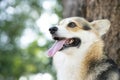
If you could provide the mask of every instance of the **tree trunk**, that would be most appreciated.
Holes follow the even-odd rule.
[[[62,0],[63,8],[63,18],[74,16],[79,16],[86,17],[86,6],[87,8],[86,4],[86,0]]]
[[[63,6],[63,18],[74,16],[81,16],[85,18],[90,21],[92,20],[101,19],[109,19],[111,22],[111,26],[107,34],[103,36],[103,38],[105,42],[105,47],[104,49],[106,54],[111,58],[120,66],[120,0],[62,0]]]

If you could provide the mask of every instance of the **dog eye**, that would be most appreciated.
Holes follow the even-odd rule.
[[[76,24],[74,22],[70,22],[68,25],[68,27],[74,28],[75,26],[76,28]]]

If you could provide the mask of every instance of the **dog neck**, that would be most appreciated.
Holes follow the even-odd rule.
[[[82,69],[81,73],[83,74],[81,74],[83,77],[83,80],[84,80],[84,78],[85,78],[90,74],[87,72],[91,72],[89,71],[90,69],[90,67],[94,66],[92,65],[96,63],[94,62],[99,62],[100,61],[104,58],[105,58],[104,54],[103,53],[103,45],[104,47],[103,42],[102,40],[100,41],[98,41],[91,45],[87,52],[86,53],[86,54],[82,62],[81,61],[82,65],[81,64],[82,68],[80,69]],[[89,78],[88,80],[90,80]]]
[[[92,65],[90,65],[92,61],[97,61],[102,59],[103,55],[103,44],[102,40],[99,40],[93,43],[85,44],[81,45],[79,49],[75,48],[67,50],[68,51],[70,52],[68,53],[69,52],[65,53],[67,54],[59,52],[55,54],[57,55],[54,56],[54,64],[57,71],[58,80],[85,80],[85,76],[86,78],[88,74],[87,72],[89,71],[89,67]]]

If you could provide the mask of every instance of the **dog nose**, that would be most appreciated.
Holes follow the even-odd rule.
[[[49,29],[50,33],[53,34],[59,29],[56,27],[52,27],[50,28]]]

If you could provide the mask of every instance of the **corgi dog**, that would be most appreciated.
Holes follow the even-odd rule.
[[[51,34],[53,39],[56,41],[52,47],[48,50],[48,56],[53,57],[53,63],[57,72],[57,80],[120,80],[120,73],[118,68],[116,64],[110,59],[105,55],[103,51],[104,43],[101,37],[103,35],[107,32],[110,26],[110,21],[106,19],[100,20],[96,20],[92,22],[88,22],[88,21],[81,17],[71,17],[69,18],[63,19],[63,20],[59,22],[56,26],[49,28],[50,34]]]

